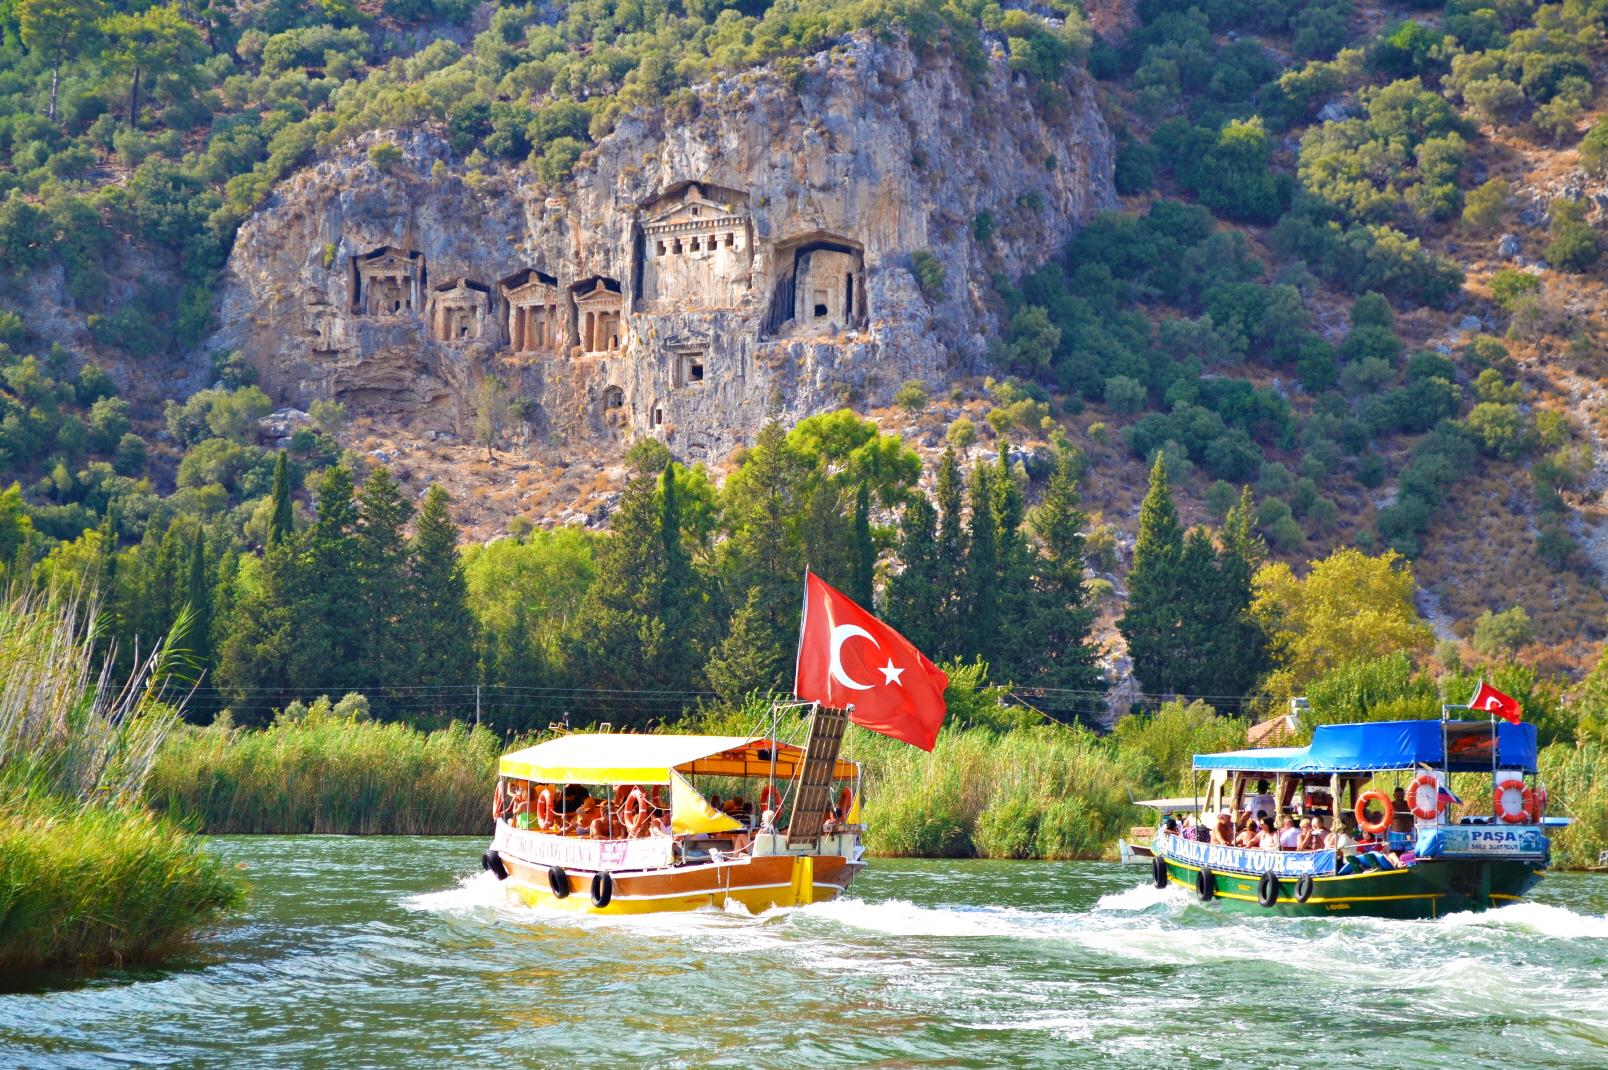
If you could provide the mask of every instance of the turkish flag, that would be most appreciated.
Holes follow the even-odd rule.
[[[1520,704],[1514,699],[1481,680],[1475,694],[1469,701],[1470,708],[1499,716],[1513,724],[1520,723],[1522,712]]]
[[[818,702],[833,709],[847,709],[852,722],[931,752],[946,711],[944,696],[948,676],[896,631],[807,570],[805,598],[796,667],[795,692],[801,700]]]

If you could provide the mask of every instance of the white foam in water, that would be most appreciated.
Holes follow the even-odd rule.
[[[1033,925],[1034,920],[1063,919],[1068,915],[1040,914],[1004,908],[981,907],[970,909],[921,907],[905,900],[891,900],[873,903],[855,899],[840,899],[801,908],[812,916],[826,918],[847,926],[893,936],[924,937],[1043,936],[1043,927]]]
[[[455,887],[434,892],[417,894],[404,899],[401,904],[408,909],[426,912],[455,913],[491,908],[506,908],[512,903],[501,884],[489,872],[482,870],[460,880]]]
[[[1189,894],[1186,889],[1173,885],[1161,890],[1147,883],[1120,891],[1104,894],[1094,905],[1095,911],[1145,911],[1159,906],[1178,911],[1189,904]]]
[[[1455,913],[1440,919],[1438,924],[1448,928],[1476,928],[1525,929],[1544,936],[1566,939],[1608,940],[1608,917],[1580,914],[1558,906],[1532,902],[1522,902],[1481,913]]]

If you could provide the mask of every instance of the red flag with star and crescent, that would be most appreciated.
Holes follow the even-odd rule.
[[[1488,684],[1482,678],[1475,694],[1468,703],[1470,708],[1499,716],[1513,724],[1521,723],[1522,708],[1518,701]]]
[[[806,572],[806,589],[796,667],[795,694],[801,699],[848,711],[851,722],[931,752],[946,712],[944,697],[948,676],[900,634],[812,573]]]

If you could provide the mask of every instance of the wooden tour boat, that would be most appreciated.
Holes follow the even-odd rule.
[[[1346,914],[1425,919],[1456,911],[1477,911],[1517,901],[1538,884],[1550,860],[1549,829],[1568,825],[1568,818],[1546,816],[1546,790],[1536,782],[1537,739],[1534,725],[1443,720],[1324,725],[1316,728],[1310,746],[1254,749],[1194,757],[1198,799],[1202,774],[1208,780],[1201,811],[1207,818],[1267,810],[1272,818],[1314,816],[1330,822],[1344,819],[1341,803],[1347,795],[1359,828],[1376,832],[1384,841],[1379,850],[1271,851],[1210,843],[1163,831],[1153,839],[1152,879],[1159,889],[1178,884],[1230,910],[1295,915]],[[1491,776],[1492,814],[1452,817],[1451,776],[1456,772]],[[1406,799],[1405,813],[1375,779],[1390,773]]]
[[[495,832],[481,863],[526,904],[610,915],[720,908],[736,903],[753,912],[830,900],[846,891],[862,867],[859,765],[838,759],[846,712],[816,707],[804,748],[772,738],[636,734],[568,734],[501,757]],[[747,810],[721,811],[696,789],[694,777],[753,800]],[[638,824],[638,836],[627,832],[626,821]],[[586,788],[604,788],[598,799]]]

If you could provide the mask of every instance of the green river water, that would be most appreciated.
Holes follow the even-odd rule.
[[[503,904],[497,884],[477,870],[483,840],[456,838],[257,837],[212,839],[212,848],[242,867],[253,887],[248,907],[180,964],[93,974],[0,979],[0,1067],[855,1067],[1410,1067],[1435,1070],[1608,1067],[1608,877],[1552,874],[1531,901],[1495,912],[1423,922],[1235,917],[1149,885],[1147,871],[1118,865],[875,860],[847,901],[755,917],[729,911],[618,920],[547,914]]]

